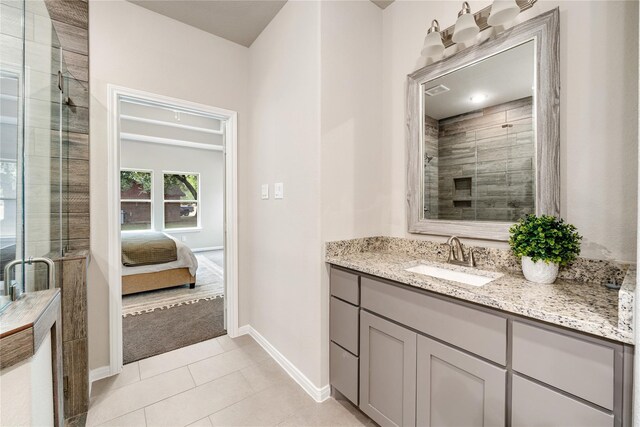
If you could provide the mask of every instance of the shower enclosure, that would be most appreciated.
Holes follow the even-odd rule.
[[[32,292],[55,286],[52,260],[64,256],[68,241],[69,192],[68,161],[70,114],[74,106],[67,89],[72,78],[67,69],[58,38],[44,1],[36,0],[3,0],[0,4],[0,278],[0,310],[10,302],[12,292],[17,296],[23,291]]]

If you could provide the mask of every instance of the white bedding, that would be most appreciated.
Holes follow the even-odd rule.
[[[195,277],[198,266],[197,260],[190,248],[180,241],[165,233],[162,233],[176,242],[177,260],[169,263],[147,265],[132,267],[122,266],[122,276],[158,272],[179,268],[189,268],[190,274]]]

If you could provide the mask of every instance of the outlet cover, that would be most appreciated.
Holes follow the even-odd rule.
[[[261,200],[262,198],[264,200],[269,199],[269,184],[262,184],[261,189]]]

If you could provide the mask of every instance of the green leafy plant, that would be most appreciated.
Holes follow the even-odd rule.
[[[537,216],[532,214],[526,216],[510,228],[510,245],[515,255],[519,257],[526,256],[531,257],[532,261],[542,260],[548,263],[557,263],[563,266],[573,261],[580,253],[580,243],[582,236],[578,234],[576,227],[571,224],[566,223],[563,219],[548,215]]]

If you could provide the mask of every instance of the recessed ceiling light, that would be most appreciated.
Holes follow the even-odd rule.
[[[473,103],[480,103],[488,99],[488,95],[484,94],[476,94],[470,97],[470,101]]]

